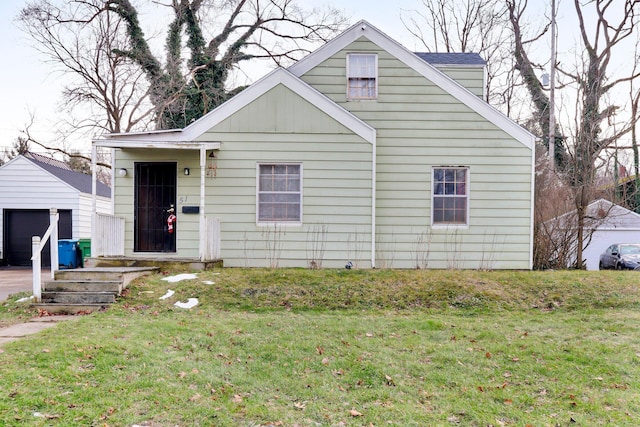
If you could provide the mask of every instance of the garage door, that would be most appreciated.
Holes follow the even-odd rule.
[[[32,253],[32,236],[43,236],[49,226],[50,216],[48,209],[42,210],[22,210],[4,209],[4,248],[5,260],[9,265],[18,266],[30,266]],[[59,210],[59,228],[58,233],[59,239],[68,239],[72,238],[72,221],[71,210]],[[42,266],[50,266],[50,247],[48,242],[42,254]]]

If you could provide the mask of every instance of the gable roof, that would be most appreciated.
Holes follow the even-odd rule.
[[[65,163],[51,158],[34,153],[29,152],[22,156],[23,157],[68,185],[83,193],[92,194],[92,176],[90,175],[74,171]],[[101,182],[96,181],[96,195],[109,198],[111,197],[111,188]]]
[[[613,229],[625,229],[627,228],[636,229],[640,228],[640,214],[602,198],[593,201],[587,205],[585,217],[585,228],[602,230]],[[561,227],[575,227],[574,222],[577,217],[577,210],[574,209],[559,216],[546,221],[545,224],[560,224]]]
[[[276,86],[283,85],[309,102],[370,143],[375,144],[376,130],[347,110],[340,106],[287,70],[282,68],[277,68],[205,115],[183,129],[178,129],[138,133],[118,134],[111,134],[105,135],[106,140],[94,141],[97,145],[108,146],[115,146],[115,144],[108,144],[107,139],[119,140],[124,139],[130,140],[130,144],[121,144],[117,146],[134,146],[136,140],[142,143],[165,142],[173,142],[172,148],[195,148],[199,143],[194,141],[210,129]],[[219,142],[217,146],[211,146],[208,148],[219,148]]]
[[[431,64],[436,65],[452,65],[475,66],[485,66],[486,62],[479,54],[466,52],[462,53],[454,53],[448,52],[444,53],[436,52],[414,52],[418,57]]]
[[[299,77],[360,38],[366,38],[420,74],[498,127],[530,149],[534,148],[536,137],[514,121],[429,63],[400,44],[366,21],[363,19],[321,47],[288,68],[293,74]]]

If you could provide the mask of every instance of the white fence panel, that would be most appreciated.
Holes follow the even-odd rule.
[[[220,220],[217,218],[205,216],[205,231],[204,254],[204,260],[208,261],[220,259],[220,251],[221,229]]]
[[[107,256],[124,256],[125,228],[125,219],[121,217],[117,217],[112,215],[100,214],[96,214],[96,225],[95,227],[96,233],[91,244],[92,257]]]

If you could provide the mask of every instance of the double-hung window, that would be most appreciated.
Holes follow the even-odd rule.
[[[267,222],[300,223],[302,216],[302,164],[258,164],[258,173],[257,218],[258,222]]]
[[[432,197],[432,221],[433,225],[468,225],[468,208],[469,194],[468,181],[469,169],[465,167],[435,167],[433,171],[432,184],[433,182]]]
[[[347,54],[347,98],[350,100],[365,100],[377,98],[377,54],[354,54]]]

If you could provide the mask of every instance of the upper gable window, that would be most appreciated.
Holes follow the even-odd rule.
[[[348,79],[347,96],[348,100],[364,100],[377,98],[377,54],[347,54],[347,75]]]

